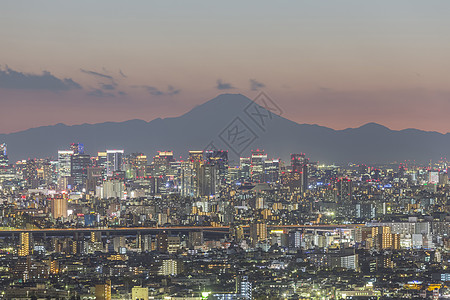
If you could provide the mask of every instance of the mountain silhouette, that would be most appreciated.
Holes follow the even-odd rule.
[[[186,158],[189,150],[220,149],[229,150],[230,160],[237,164],[239,156],[249,156],[251,149],[264,149],[269,157],[279,157],[285,160],[289,159],[290,153],[306,153],[311,160],[329,163],[381,163],[410,160],[425,162],[446,157],[450,147],[450,135],[413,129],[396,131],[375,123],[369,123],[357,128],[337,130],[317,125],[299,124],[276,114],[281,112],[276,105],[265,98],[255,102],[240,94],[222,94],[178,117],[153,120],[149,122],[141,120],[131,120],[123,122],[111,122],[68,126],[63,124],[34,128],[10,134],[0,134],[0,143],[4,142],[8,143],[8,153],[11,162],[23,159],[38,157],[57,157],[57,150],[67,149],[72,142],[84,143],[87,154],[93,155],[106,149],[124,149],[126,153],[143,152],[152,157],[160,150],[173,150],[175,157]]]

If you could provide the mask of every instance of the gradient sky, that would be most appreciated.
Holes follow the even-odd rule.
[[[450,131],[448,116],[450,109],[450,1],[381,0],[373,1],[318,0],[304,1],[120,1],[30,1],[2,1],[0,8],[0,133],[8,133],[42,125],[94,123],[135,119],[149,120],[180,115],[221,93],[241,93],[253,99],[262,88],[284,111],[283,116],[300,123],[318,124],[338,129],[356,127],[369,122],[378,122],[393,129],[416,128],[446,133]]]

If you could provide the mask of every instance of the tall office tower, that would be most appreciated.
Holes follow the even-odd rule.
[[[217,166],[218,176],[218,180],[220,184],[224,184],[226,181],[228,173],[228,151],[220,150],[208,150],[204,152],[205,158],[206,163]]]
[[[58,152],[58,176],[61,177],[70,177],[71,175],[71,158],[73,154],[73,150],[61,150],[59,151]]]
[[[197,195],[197,188],[195,182],[195,178],[196,174],[194,168],[194,164],[190,161],[185,161],[181,162],[181,167],[180,182],[181,190],[180,192],[182,197],[196,197]]]
[[[264,178],[264,182],[273,183],[277,182],[279,180],[280,168],[280,163],[279,159],[274,159],[272,160],[266,160],[264,163],[264,171],[265,169]]]
[[[97,285],[95,287],[95,299],[98,300],[111,300],[111,281],[109,280],[107,280],[105,284]]]
[[[192,151],[189,151],[189,160],[192,164],[193,165],[194,183],[194,196],[197,197],[200,195],[200,169],[203,164],[204,164],[203,155],[203,151],[194,150],[190,150]]]
[[[152,175],[157,177],[162,176],[166,176],[169,171],[171,167],[171,163],[174,162],[173,156],[173,152],[171,151],[158,151],[158,156],[157,154],[154,158],[153,156],[153,171]]]
[[[107,161],[107,152],[98,152],[97,156],[95,160],[95,166],[97,167],[101,167],[105,169],[106,169]]]
[[[37,177],[39,181],[44,183],[47,186],[53,183],[53,172],[51,163],[46,159],[37,159],[36,162],[37,173]]]
[[[207,164],[203,164],[200,168],[200,171],[198,175],[199,179],[199,192],[200,196],[214,196],[218,191],[218,166],[213,164],[205,163]]]
[[[264,150],[257,149],[256,151],[252,149],[250,172],[252,182],[264,182],[264,163],[266,159],[267,161],[267,156],[264,152]]]
[[[245,179],[251,178],[250,177],[250,173],[251,159],[246,157],[241,157],[240,160],[240,170],[241,174],[240,176]]]
[[[201,163],[203,162],[203,151],[199,150],[190,150],[189,153],[189,161]]]
[[[21,256],[28,256],[30,253],[30,237],[31,239],[30,233],[26,232],[21,232],[19,236],[19,242],[18,255]]]
[[[432,170],[428,171],[428,183],[431,184],[435,184],[439,183],[439,172],[437,171],[430,171]]]
[[[300,153],[302,154],[291,154],[291,174],[293,179],[293,183],[296,188],[298,187],[299,189],[302,193],[306,192],[306,191],[308,187],[308,169],[309,159],[307,159],[305,153]]]
[[[54,219],[63,218],[67,218],[68,214],[68,199],[63,195],[58,195],[53,198],[50,199],[51,203],[51,210],[52,216]]]
[[[73,152],[73,154],[84,154],[84,145],[80,143],[72,143],[70,146],[70,150],[74,151]]]
[[[147,156],[142,153],[132,153],[132,154],[128,156],[126,160],[127,164],[126,177],[130,179],[133,178],[141,178],[145,177],[146,173],[147,160]]]
[[[336,185],[337,189],[337,199],[339,203],[351,203],[353,199],[353,192],[352,181],[346,178],[342,178],[337,181]]]
[[[123,166],[123,162],[124,150],[107,150],[106,175],[109,176],[113,176],[114,172],[121,171],[122,171]]]
[[[87,177],[87,171],[89,166],[90,168],[91,164],[91,160],[89,155],[81,153],[79,150],[78,152],[72,155],[71,158],[71,174],[73,181],[74,185],[80,190],[84,188],[85,188]]]
[[[7,167],[9,164],[9,162],[7,154],[7,144],[5,143],[1,144],[0,145],[0,168],[5,167]]]
[[[104,169],[100,167],[88,167],[87,171],[86,190],[88,192],[96,191],[96,187],[101,185],[102,184],[103,176],[103,171]]]
[[[31,159],[27,160],[23,175],[24,175],[24,180],[26,181],[27,187],[33,188],[37,188],[39,185],[38,175],[37,168],[36,160],[34,159]]]
[[[259,241],[263,241],[267,239],[267,226],[265,222],[261,221],[256,221],[250,224],[250,235],[252,247],[255,247],[256,245]]]

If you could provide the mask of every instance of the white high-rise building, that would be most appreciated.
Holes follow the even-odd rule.
[[[114,172],[118,171],[122,171],[123,166],[123,162],[124,150],[108,150],[106,151],[107,155],[106,170],[106,175],[109,176],[113,176]]]
[[[71,158],[73,154],[73,150],[59,150],[58,153],[58,176],[61,177],[67,177],[71,176]]]

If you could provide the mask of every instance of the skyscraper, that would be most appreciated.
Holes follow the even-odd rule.
[[[306,192],[308,185],[308,164],[309,160],[304,153],[299,154],[291,154],[291,172],[290,176],[291,178],[290,185],[291,189],[299,190],[302,192]]]
[[[0,168],[8,166],[9,162],[7,154],[7,147],[6,143],[2,143],[4,144],[0,144]]]
[[[251,159],[247,157],[241,157],[240,160],[240,171],[241,175],[240,175],[242,178],[246,179],[250,177],[250,173]]]
[[[193,162],[189,161],[184,161],[182,162],[181,163],[181,175],[180,173],[181,196],[188,197],[193,197],[197,195],[197,188],[195,182],[195,176],[196,174],[194,168]]]
[[[278,181],[279,179],[280,165],[280,163],[279,159],[274,159],[272,160],[266,160],[264,163],[264,181],[267,182],[273,183]]]
[[[73,150],[59,150],[58,153],[58,176],[61,177],[67,177],[71,176],[71,158],[73,154]]]
[[[153,176],[165,176],[170,168],[171,163],[174,161],[173,156],[173,152],[171,151],[159,151],[157,156],[153,157]]]
[[[124,150],[108,150],[106,151],[107,155],[106,170],[106,175],[109,176],[113,176],[115,171],[122,171],[123,163]]]
[[[21,232],[19,238],[19,244],[18,255],[21,256],[28,256],[30,253],[30,233],[26,232]]]
[[[73,154],[84,154],[84,145],[80,143],[72,143],[70,146],[70,150],[74,151],[73,152]]]
[[[37,164],[35,159],[28,159],[26,163],[26,167],[23,171],[24,179],[26,183],[29,188],[37,188],[39,184],[37,168]]]
[[[199,192],[200,196],[211,196],[215,195],[218,191],[218,166],[214,164],[206,163],[207,164],[203,164],[200,168],[200,171],[198,175],[199,177]]]
[[[250,224],[250,236],[252,245],[254,248],[259,241],[263,241],[267,239],[267,224],[262,221],[256,221]]]
[[[87,178],[87,170],[90,165],[91,167],[91,163],[90,156],[86,154],[84,154],[78,151],[78,152],[72,155],[71,158],[71,177],[72,175],[74,185],[76,185],[80,190],[85,187],[86,182]]]
[[[264,150],[257,149],[256,151],[252,150],[251,160],[251,164],[250,168],[251,178],[253,182],[264,182],[264,165],[265,161],[267,158],[267,154],[265,154]]]
[[[54,219],[63,218],[67,218],[68,214],[68,200],[64,196],[55,197],[51,199],[50,198],[51,204],[51,210],[52,216]]]
[[[126,177],[130,179],[135,178],[142,178],[146,175],[147,157],[147,156],[142,153],[133,153],[127,157],[127,162]]]
[[[220,184],[225,184],[228,173],[228,151],[220,150],[208,150],[204,152],[205,158],[206,163],[217,166],[217,170],[218,180]]]

